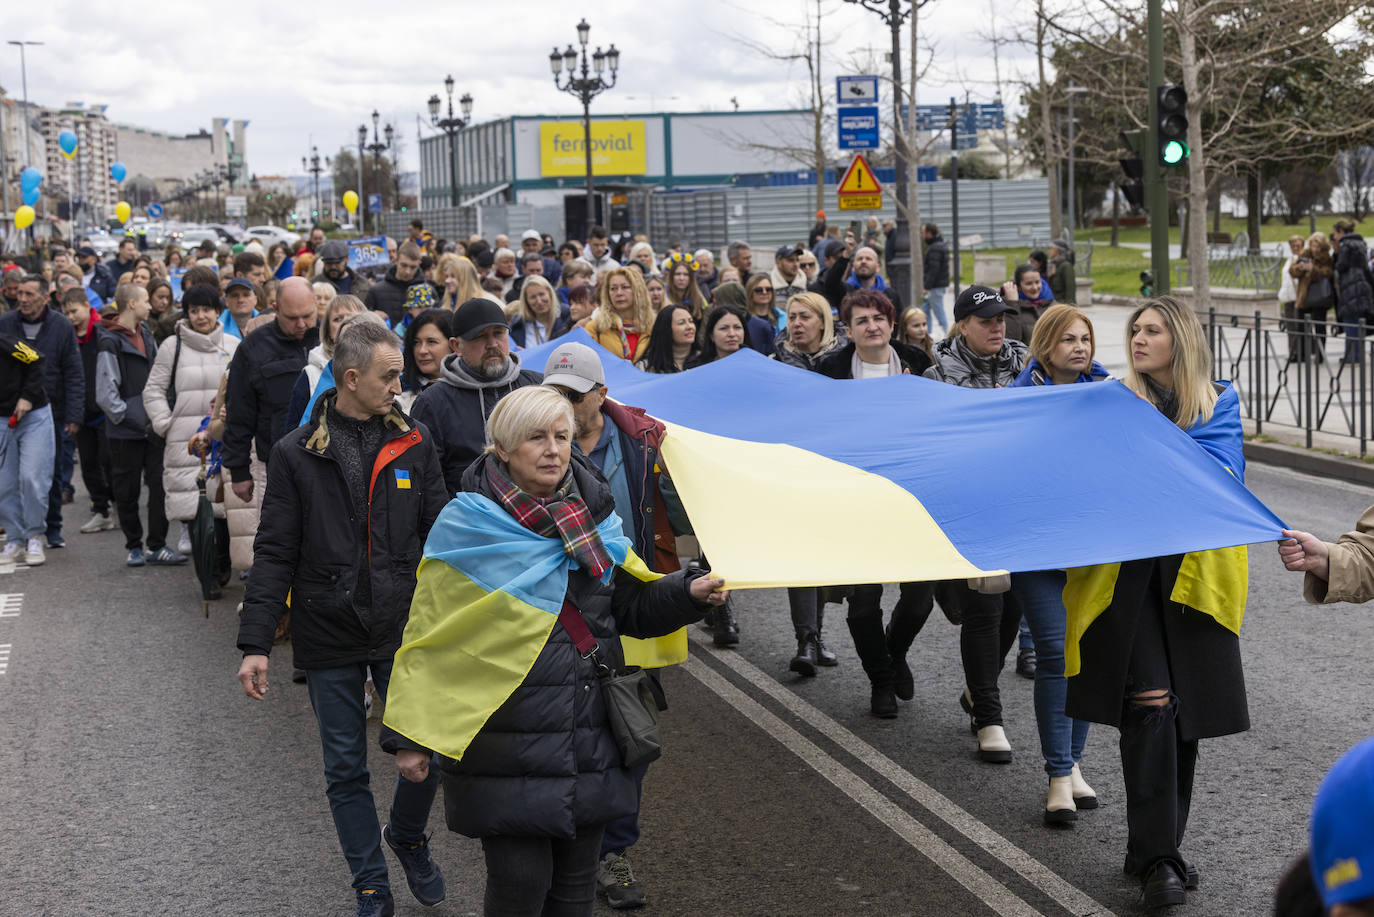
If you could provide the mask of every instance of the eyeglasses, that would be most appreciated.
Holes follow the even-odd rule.
[[[803,268],[809,267],[813,267],[817,266],[817,262],[813,260],[808,260],[799,262],[799,266]]]
[[[760,293],[769,294],[774,293],[773,288],[769,287],[764,287],[760,286],[755,288],[754,293],[756,294]]]

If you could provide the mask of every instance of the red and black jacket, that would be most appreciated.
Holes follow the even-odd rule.
[[[353,516],[353,503],[342,467],[330,451],[326,416],[334,395],[330,392],[318,400],[310,422],[281,438],[273,448],[255,543],[252,575],[248,580],[237,645],[245,653],[270,654],[274,632],[290,595],[294,661],[297,668],[316,669],[391,658],[399,646],[415,586],[415,574],[428,532],[448,498],[438,457],[426,428],[394,407],[385,420],[387,433],[370,472],[366,545],[358,545],[360,528]],[[369,609],[355,609],[359,556],[369,564],[371,600]]]

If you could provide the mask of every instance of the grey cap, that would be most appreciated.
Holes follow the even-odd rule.
[[[335,239],[326,241],[320,248],[319,253],[319,258],[323,261],[346,261],[348,256],[348,248],[346,243],[342,240]]]
[[[559,346],[550,354],[544,372],[544,383],[566,387],[576,392],[585,394],[598,385],[604,386],[605,378],[602,364],[598,356],[590,347],[576,342],[569,342]]]

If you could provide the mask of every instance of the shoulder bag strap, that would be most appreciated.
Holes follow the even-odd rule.
[[[585,658],[591,659],[596,666],[599,676],[606,667],[597,656],[598,644],[590,631],[580,611],[570,600],[565,598],[559,617],[559,621],[574,643],[579,653]]]

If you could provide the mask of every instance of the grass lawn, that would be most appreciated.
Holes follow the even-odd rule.
[[[1094,293],[1106,293],[1119,295],[1138,296],[1140,292],[1139,272],[1150,269],[1149,251],[1124,247],[1112,248],[1104,244],[1094,246],[1091,265]],[[1015,267],[1028,254],[1026,249],[992,249],[979,251],[978,255],[1002,255],[1006,260],[1005,279],[1011,279]],[[965,286],[973,282],[973,259],[970,253],[964,252],[961,256],[961,281]],[[1186,264],[1185,259],[1171,261],[1172,266]]]
[[[1136,296],[1140,293],[1139,273],[1150,268],[1149,250],[1125,247],[1109,247],[1110,226],[1076,231],[1076,240],[1094,240],[1091,268],[1095,293]],[[1305,219],[1292,226],[1285,224],[1278,218],[1270,218],[1262,227],[1261,243],[1267,246],[1285,241],[1293,234],[1308,235],[1308,224]],[[1010,280],[1016,265],[1024,260],[1029,249],[979,249],[979,255],[1003,255],[1006,259],[1006,278]],[[1149,226],[1120,228],[1119,240],[1124,243],[1150,243]],[[964,251],[961,255],[961,282],[966,285],[973,283],[973,256]],[[1222,217],[1220,229],[1233,235],[1246,230],[1246,222],[1242,219]],[[1329,235],[1332,224],[1343,215],[1326,215],[1318,218],[1317,229]],[[1357,232],[1369,239],[1374,232],[1374,216],[1369,216],[1355,228]],[[1170,227],[1170,243],[1179,244],[1179,227]],[[1187,264],[1186,259],[1173,259],[1171,263],[1171,286],[1174,280],[1173,268]]]
[[[1309,221],[1305,218],[1293,225],[1285,224],[1279,217],[1269,217],[1261,228],[1261,244],[1285,242],[1291,235],[1309,236]],[[1122,227],[1118,235],[1121,242],[1148,243],[1150,239],[1148,226]],[[1075,234],[1076,239],[1092,239],[1095,243],[1108,244],[1112,230],[1108,226],[1077,230]],[[1247,231],[1247,222],[1243,219],[1223,216],[1220,222],[1220,231],[1230,233],[1233,237],[1240,232]],[[1341,213],[1318,216],[1316,223],[1317,230],[1328,235],[1336,220],[1350,217]],[[1356,231],[1367,238],[1374,232],[1374,215],[1357,224]],[[1170,242],[1177,245],[1180,241],[1180,229],[1176,226],[1170,228]],[[1212,219],[1208,217],[1208,232],[1212,227]]]

